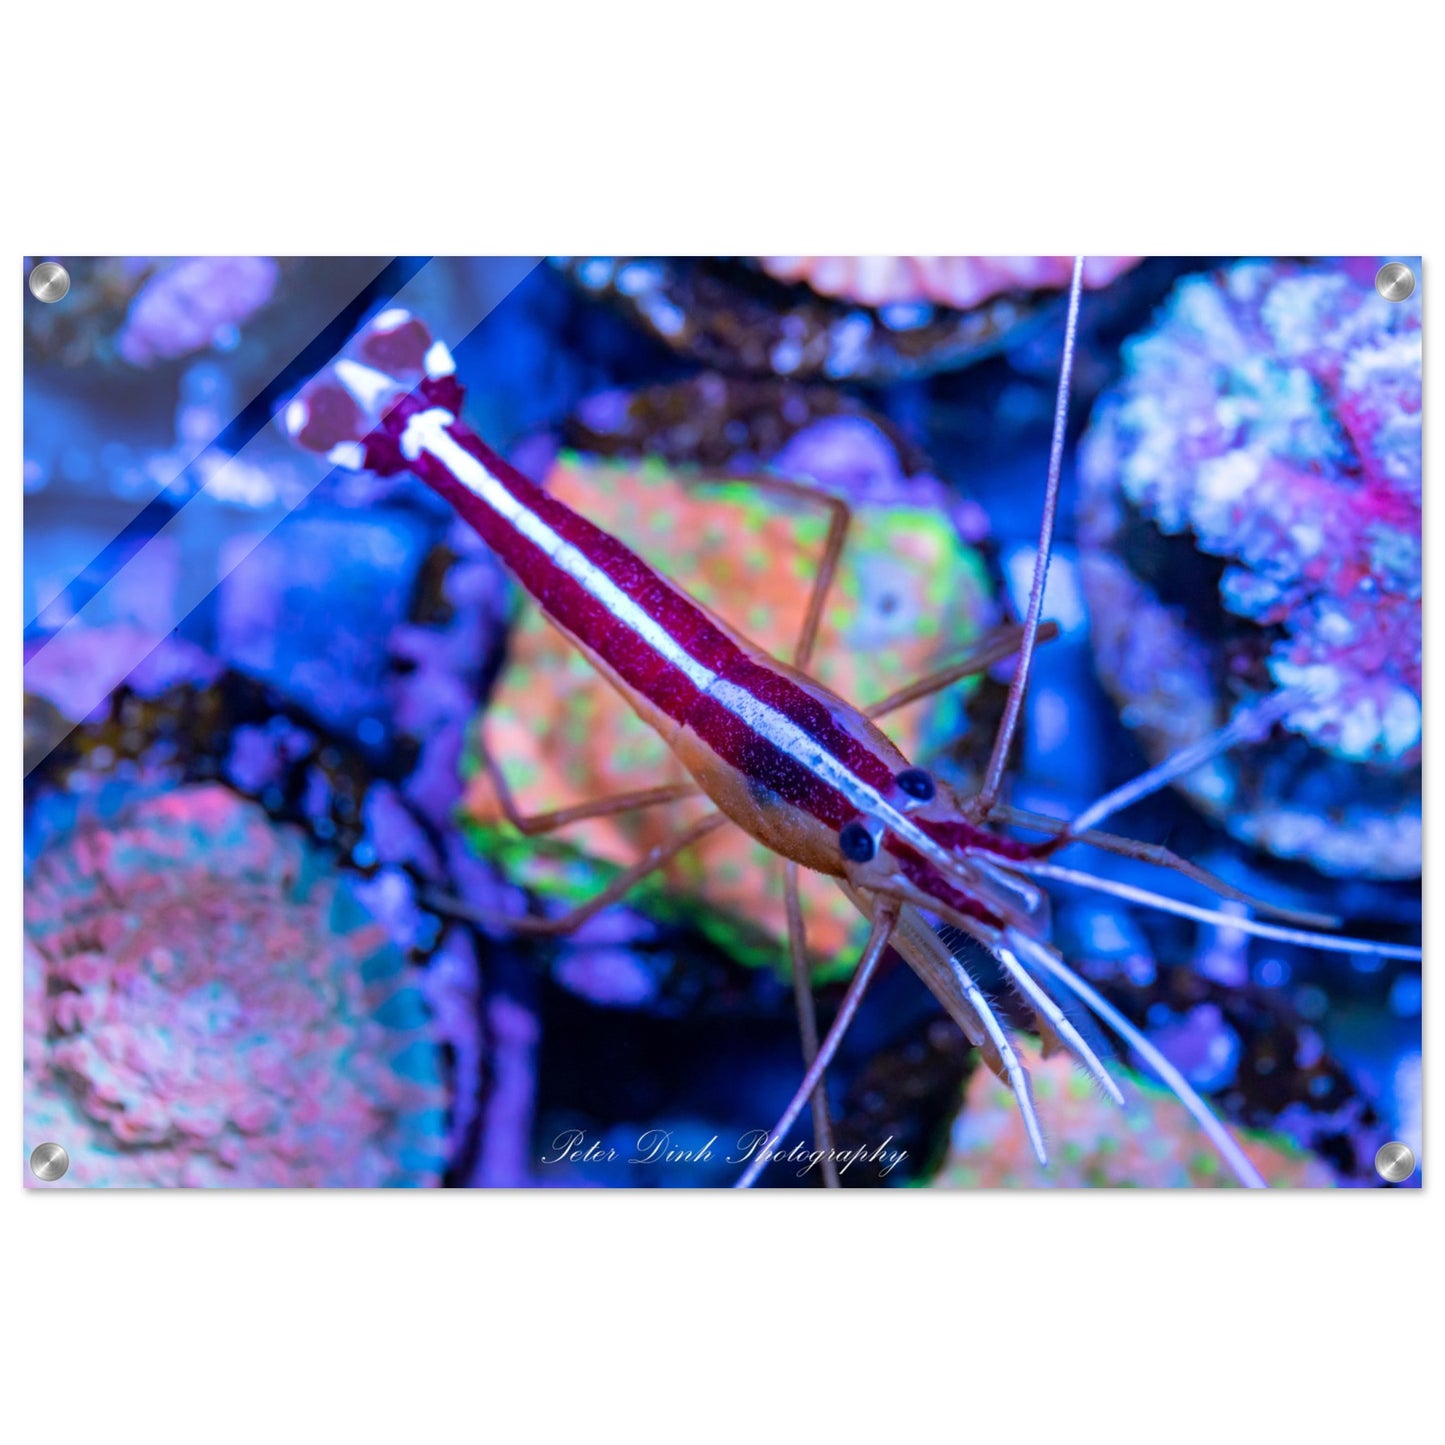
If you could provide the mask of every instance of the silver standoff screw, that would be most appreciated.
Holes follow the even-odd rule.
[[[1416,1161],[1412,1150],[1404,1142],[1392,1141],[1381,1146],[1375,1157],[1375,1168],[1380,1177],[1389,1183],[1398,1184],[1410,1178],[1416,1167]]]
[[[1414,273],[1410,267],[1400,262],[1390,262],[1380,266],[1375,279],[1375,286],[1380,296],[1389,302],[1402,302],[1410,297],[1415,290],[1416,280]]]
[[[67,1152],[61,1145],[51,1142],[39,1144],[32,1152],[29,1163],[33,1174],[39,1179],[45,1182],[54,1182],[63,1177],[69,1168],[69,1157]]]
[[[29,274],[28,285],[32,295],[41,302],[51,304],[61,301],[70,290],[70,276],[65,267],[56,262],[46,261],[36,265]]]

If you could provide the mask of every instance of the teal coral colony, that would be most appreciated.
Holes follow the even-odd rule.
[[[27,1131],[67,1139],[75,1162],[67,1184],[353,1186],[436,1184],[443,1168],[445,1100],[428,1010],[406,975],[404,960],[349,887],[298,832],[274,825],[260,808],[213,784],[139,796],[113,783],[85,806],[54,799],[41,828],[28,878],[25,944]]]

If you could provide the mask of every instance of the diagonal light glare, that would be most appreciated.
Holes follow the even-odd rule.
[[[203,458],[216,447],[218,439],[213,437],[209,442],[194,448],[178,445],[167,460],[171,475],[166,481],[157,483],[147,494],[131,498],[120,503],[127,511],[121,519],[121,530],[130,525],[150,506],[180,479],[192,475]],[[354,302],[365,288],[373,283],[390,262],[388,258],[375,258],[375,268],[366,278],[364,285],[357,286],[355,273],[345,286],[332,290],[319,284],[305,298],[303,304],[326,324]],[[275,378],[283,375],[296,361],[310,342],[302,343],[283,365],[276,367],[272,377],[246,387],[238,395],[234,412],[239,416],[258,399]],[[82,565],[72,575],[57,581],[57,590],[62,595],[86,571]],[[26,619],[26,630],[32,628],[49,605],[42,601],[34,614]],[[110,498],[108,503],[113,508],[118,499]]]
[[[268,513],[248,513],[235,519],[230,544],[217,550],[216,568],[184,567],[164,616],[136,628],[118,629],[90,676],[76,683],[73,695],[78,696],[71,727],[26,762],[26,775],[36,767],[130,675],[309,495],[328,472],[320,463],[315,474],[290,501]],[[26,672],[57,641],[99,625],[99,620],[110,615],[115,598],[136,594],[149,576],[164,577],[167,559],[176,548],[186,558],[213,548],[216,508],[234,509],[221,499],[231,495],[231,485],[263,456],[274,440],[273,428],[266,427],[205,480],[205,484],[52,636],[26,665]],[[486,276],[489,284],[466,289],[444,318],[429,315],[427,303],[435,277],[428,274],[443,262],[430,261],[387,303],[425,313],[435,335],[454,350],[532,271],[539,257],[490,259]]]

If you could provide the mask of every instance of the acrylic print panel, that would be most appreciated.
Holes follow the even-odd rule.
[[[326,259],[54,257],[25,295],[25,1173],[28,1186],[911,1186],[953,1188],[1378,1186],[1381,1146],[1420,1148],[1420,286],[1376,289],[1381,259],[1129,258]]]

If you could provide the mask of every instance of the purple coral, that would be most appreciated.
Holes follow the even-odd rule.
[[[101,798],[67,825],[68,799],[54,800],[51,820],[31,827],[41,837],[26,888],[25,1035],[27,1139],[61,1138],[73,1158],[67,1185],[361,1186],[438,1183],[445,1159],[445,1102],[430,1017],[397,949],[298,832],[273,826],[261,809],[214,785],[114,801]]]
[[[24,672],[24,691],[44,698],[72,722],[83,722],[109,703],[111,687],[123,680],[138,697],[152,699],[181,684],[211,685],[221,673],[221,666],[198,647],[178,637],[124,623],[91,627],[74,622],[51,635],[27,644]],[[117,659],[138,659],[122,680],[114,677]]]
[[[466,728],[476,709],[482,675],[504,631],[508,602],[507,583],[499,563],[470,530],[458,523],[448,534],[447,547],[454,556],[441,585],[437,618],[397,625],[388,643],[396,675],[391,707],[397,732],[421,745],[418,765],[404,788],[409,802],[437,827],[445,829],[462,791],[461,761]]]
[[[132,302],[117,344],[120,355],[134,366],[149,366],[160,360],[172,360],[215,345],[224,346],[235,338],[237,327],[271,299],[280,274],[276,260],[265,257],[197,257],[172,261],[150,278]]]
[[[789,438],[767,465],[784,476],[810,479],[825,488],[851,499],[881,504],[931,505],[948,514],[964,540],[976,545],[986,540],[990,531],[987,515],[978,503],[951,490],[930,475],[908,475],[896,447],[872,419],[857,415],[835,415],[815,420]]]
[[[1184,788],[1243,838],[1331,873],[1405,877],[1419,874],[1421,707],[1421,307],[1418,293],[1402,304],[1383,300],[1357,265],[1246,263],[1180,283],[1152,331],[1127,344],[1124,382],[1101,404],[1082,449],[1080,533],[1100,672],[1155,756],[1174,750],[1226,719],[1238,702],[1276,688],[1293,690],[1298,700],[1283,721],[1286,734],[1247,761],[1222,761],[1187,778]]]

